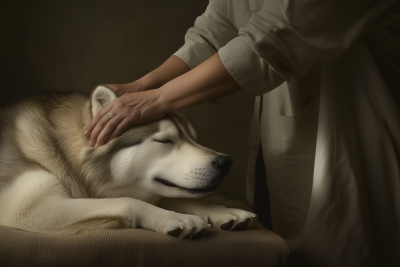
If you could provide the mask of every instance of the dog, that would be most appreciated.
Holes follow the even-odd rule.
[[[124,228],[142,228],[180,238],[200,238],[208,228],[227,230],[242,230],[249,226],[256,216],[250,212],[238,209],[234,209],[193,198],[200,198],[210,195],[220,186],[227,175],[232,163],[232,158],[204,147],[196,143],[196,132],[187,118],[178,112],[168,114],[161,120],[151,123],[130,128],[125,133],[96,149],[88,146],[89,138],[83,135],[84,130],[94,116],[106,105],[118,96],[106,86],[97,86],[90,96],[76,93],[58,93],[31,97],[7,107],[0,114],[0,225],[38,233],[62,233],[71,234],[89,230]]]

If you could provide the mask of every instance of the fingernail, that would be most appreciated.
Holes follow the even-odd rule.
[[[85,137],[86,136],[88,132],[87,129],[84,133]]]
[[[93,144],[93,142],[91,140],[89,143],[89,146],[92,146]]]
[[[99,146],[96,142],[96,145],[94,147],[95,149],[99,147]]]

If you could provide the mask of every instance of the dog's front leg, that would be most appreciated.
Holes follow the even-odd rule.
[[[181,213],[190,214],[196,215],[206,220],[211,223],[214,229],[231,230],[235,230],[235,231],[244,229],[250,226],[253,220],[256,216],[255,214],[244,210],[232,208],[228,208],[222,205],[218,205],[205,201],[198,199],[176,199],[164,198],[159,201],[157,206],[173,211]]]
[[[149,229],[163,234],[167,234],[182,238],[188,235],[192,236],[197,234],[202,235],[204,230],[211,226],[206,221],[197,216],[177,213],[172,211],[165,210],[142,201],[130,198],[98,199],[49,199],[32,208],[27,214],[19,214],[18,219],[13,222],[10,226],[29,230],[72,232],[79,232],[83,230],[93,230],[105,228],[126,228],[128,227]]]
[[[109,228],[138,227],[182,238],[188,235],[198,237],[202,235],[203,231],[211,226],[204,220],[197,216],[178,213],[160,208],[142,201],[128,197],[96,199],[86,198],[78,199],[70,198],[59,181],[51,174],[45,171],[33,171],[22,176],[5,192],[1,196],[7,201],[8,205],[0,206],[0,224],[11,227],[37,232],[57,232],[72,233],[84,230],[89,230]]]

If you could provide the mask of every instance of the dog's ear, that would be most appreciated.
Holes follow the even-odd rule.
[[[191,135],[195,142],[197,142],[197,133],[192,124],[189,120],[188,122],[188,127]]]
[[[188,126],[188,127],[189,132],[185,133],[191,136],[196,143],[197,139],[197,133],[194,128],[192,124],[188,118],[182,113],[178,112],[177,111],[169,113],[169,114],[175,121],[178,125],[182,123]],[[181,123],[178,122],[180,121]]]
[[[92,116],[93,117],[105,106],[117,97],[115,93],[110,89],[104,85],[98,85],[92,92],[90,99],[90,104],[91,108]]]

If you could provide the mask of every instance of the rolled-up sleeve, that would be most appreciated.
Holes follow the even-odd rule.
[[[230,21],[227,14],[227,0],[211,0],[204,14],[203,14],[196,19],[194,27],[190,28],[185,36],[185,43],[174,55],[181,59],[192,69],[213,55],[222,47],[238,35],[238,31]]]
[[[292,77],[305,75],[311,67],[319,61],[329,61],[333,60],[343,53],[352,43],[359,36],[370,28],[396,0],[271,0],[265,1],[260,11],[251,16],[248,24],[239,30],[238,38],[237,36],[218,51],[219,55],[225,67],[240,86],[254,95],[260,95],[275,88],[284,81],[290,81]]]

